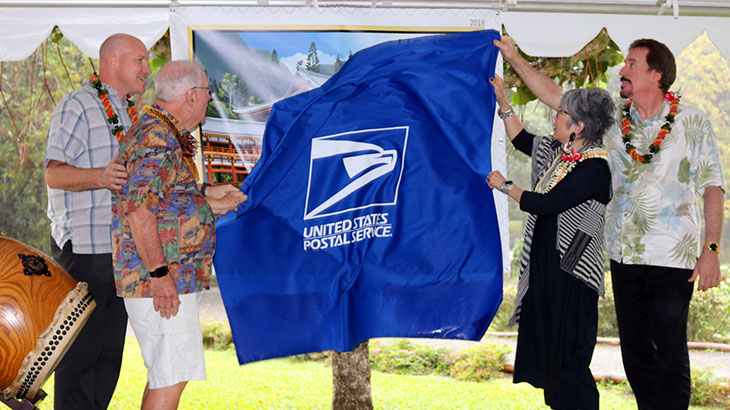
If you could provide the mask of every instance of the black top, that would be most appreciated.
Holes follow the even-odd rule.
[[[520,209],[535,215],[555,215],[590,199],[594,199],[606,205],[611,198],[611,176],[607,161],[599,158],[591,158],[580,162],[553,188],[547,194],[541,194],[525,190],[521,196]],[[527,155],[531,155],[535,136],[523,129],[512,141],[515,148]]]

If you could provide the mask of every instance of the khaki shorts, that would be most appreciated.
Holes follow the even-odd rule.
[[[131,325],[137,338],[148,374],[149,389],[155,389],[171,386],[181,382],[206,379],[205,361],[201,327],[199,317],[199,308],[200,292],[178,296],[181,302],[177,315],[168,319],[162,318],[159,313],[154,310],[152,298],[124,298],[125,305]]]

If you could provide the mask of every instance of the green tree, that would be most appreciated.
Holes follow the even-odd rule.
[[[249,91],[247,85],[237,74],[225,73],[220,83],[216,89],[216,93],[220,101],[226,101],[229,109],[232,109],[233,105],[249,105]]]
[[[681,53],[677,57],[677,79],[671,89],[679,91],[683,102],[696,107],[708,116],[712,124],[716,134],[720,150],[725,182],[730,181],[730,70],[727,62],[712,43],[707,35],[703,33]],[[727,243],[730,238],[730,225],[726,222],[723,229],[723,243]],[[725,221],[730,220],[730,196],[726,194]],[[730,254],[723,252],[720,257],[724,263],[730,262]]]
[[[337,73],[344,64],[344,63],[340,58],[339,53],[336,58],[336,60],[334,64],[334,72]]]
[[[45,183],[43,158],[45,150],[47,128],[54,106],[66,93],[80,85],[93,72],[88,59],[56,29],[53,34],[28,58],[22,61],[0,63],[0,108],[3,112],[0,118],[0,181],[2,192],[0,198],[0,231],[13,238],[50,253],[50,223],[46,216],[47,196]]]
[[[677,79],[671,89],[679,91],[684,103],[697,107],[710,118],[720,146],[724,164],[730,164],[730,72],[726,61],[711,42],[706,34],[702,34],[677,57]],[[725,180],[730,180],[730,167],[724,166]]]
[[[540,72],[555,80],[561,86],[571,88],[590,86],[605,88],[609,79],[607,72],[609,68],[618,64],[623,61],[623,57],[617,45],[613,42],[604,27],[599,34],[577,53],[570,57],[546,57],[530,56],[520,51],[527,61]],[[516,87],[516,92],[513,96],[512,101],[514,105],[522,105],[536,98],[510,66],[506,64],[504,72],[505,87]]]
[[[273,49],[272,54],[272,60],[276,65],[280,64],[280,59],[276,50],[277,49]]]
[[[220,84],[214,79],[210,79],[210,85],[211,89],[215,91],[210,100],[207,107],[206,112],[206,117],[219,118],[234,118],[235,114],[225,105],[221,102],[220,89]]]
[[[320,73],[320,65],[319,61],[318,52],[315,42],[312,42],[309,49],[305,66],[306,69],[315,72]]]

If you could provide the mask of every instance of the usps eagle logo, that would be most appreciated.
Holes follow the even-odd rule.
[[[399,187],[403,172],[409,126],[401,126],[386,128],[361,130],[312,138],[309,175],[304,216],[304,220],[308,220],[376,206],[396,206]]]

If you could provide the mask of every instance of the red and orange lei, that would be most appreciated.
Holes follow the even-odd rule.
[[[674,120],[677,113],[680,97],[679,95],[673,92],[667,92],[664,99],[670,103],[670,110],[665,118],[665,122],[662,126],[653,142],[648,146],[649,153],[643,155],[639,154],[635,147],[631,142],[633,136],[630,129],[634,126],[634,121],[630,114],[630,108],[633,101],[629,100],[623,108],[622,129],[622,138],[626,151],[631,157],[634,160],[641,163],[650,163],[654,155],[660,151],[661,145],[665,137],[671,131]]]
[[[107,115],[107,120],[109,124],[113,125],[112,134],[116,136],[117,140],[121,142],[124,132],[123,126],[119,122],[118,116],[115,112],[108,96],[109,92],[102,87],[101,81],[96,73],[95,73],[90,76],[89,80],[92,86],[97,90],[97,94],[100,99],[101,100]],[[127,104],[127,110],[132,122],[132,123],[136,122],[138,117],[134,106],[134,102],[131,98],[131,94],[127,94],[125,99]]]

